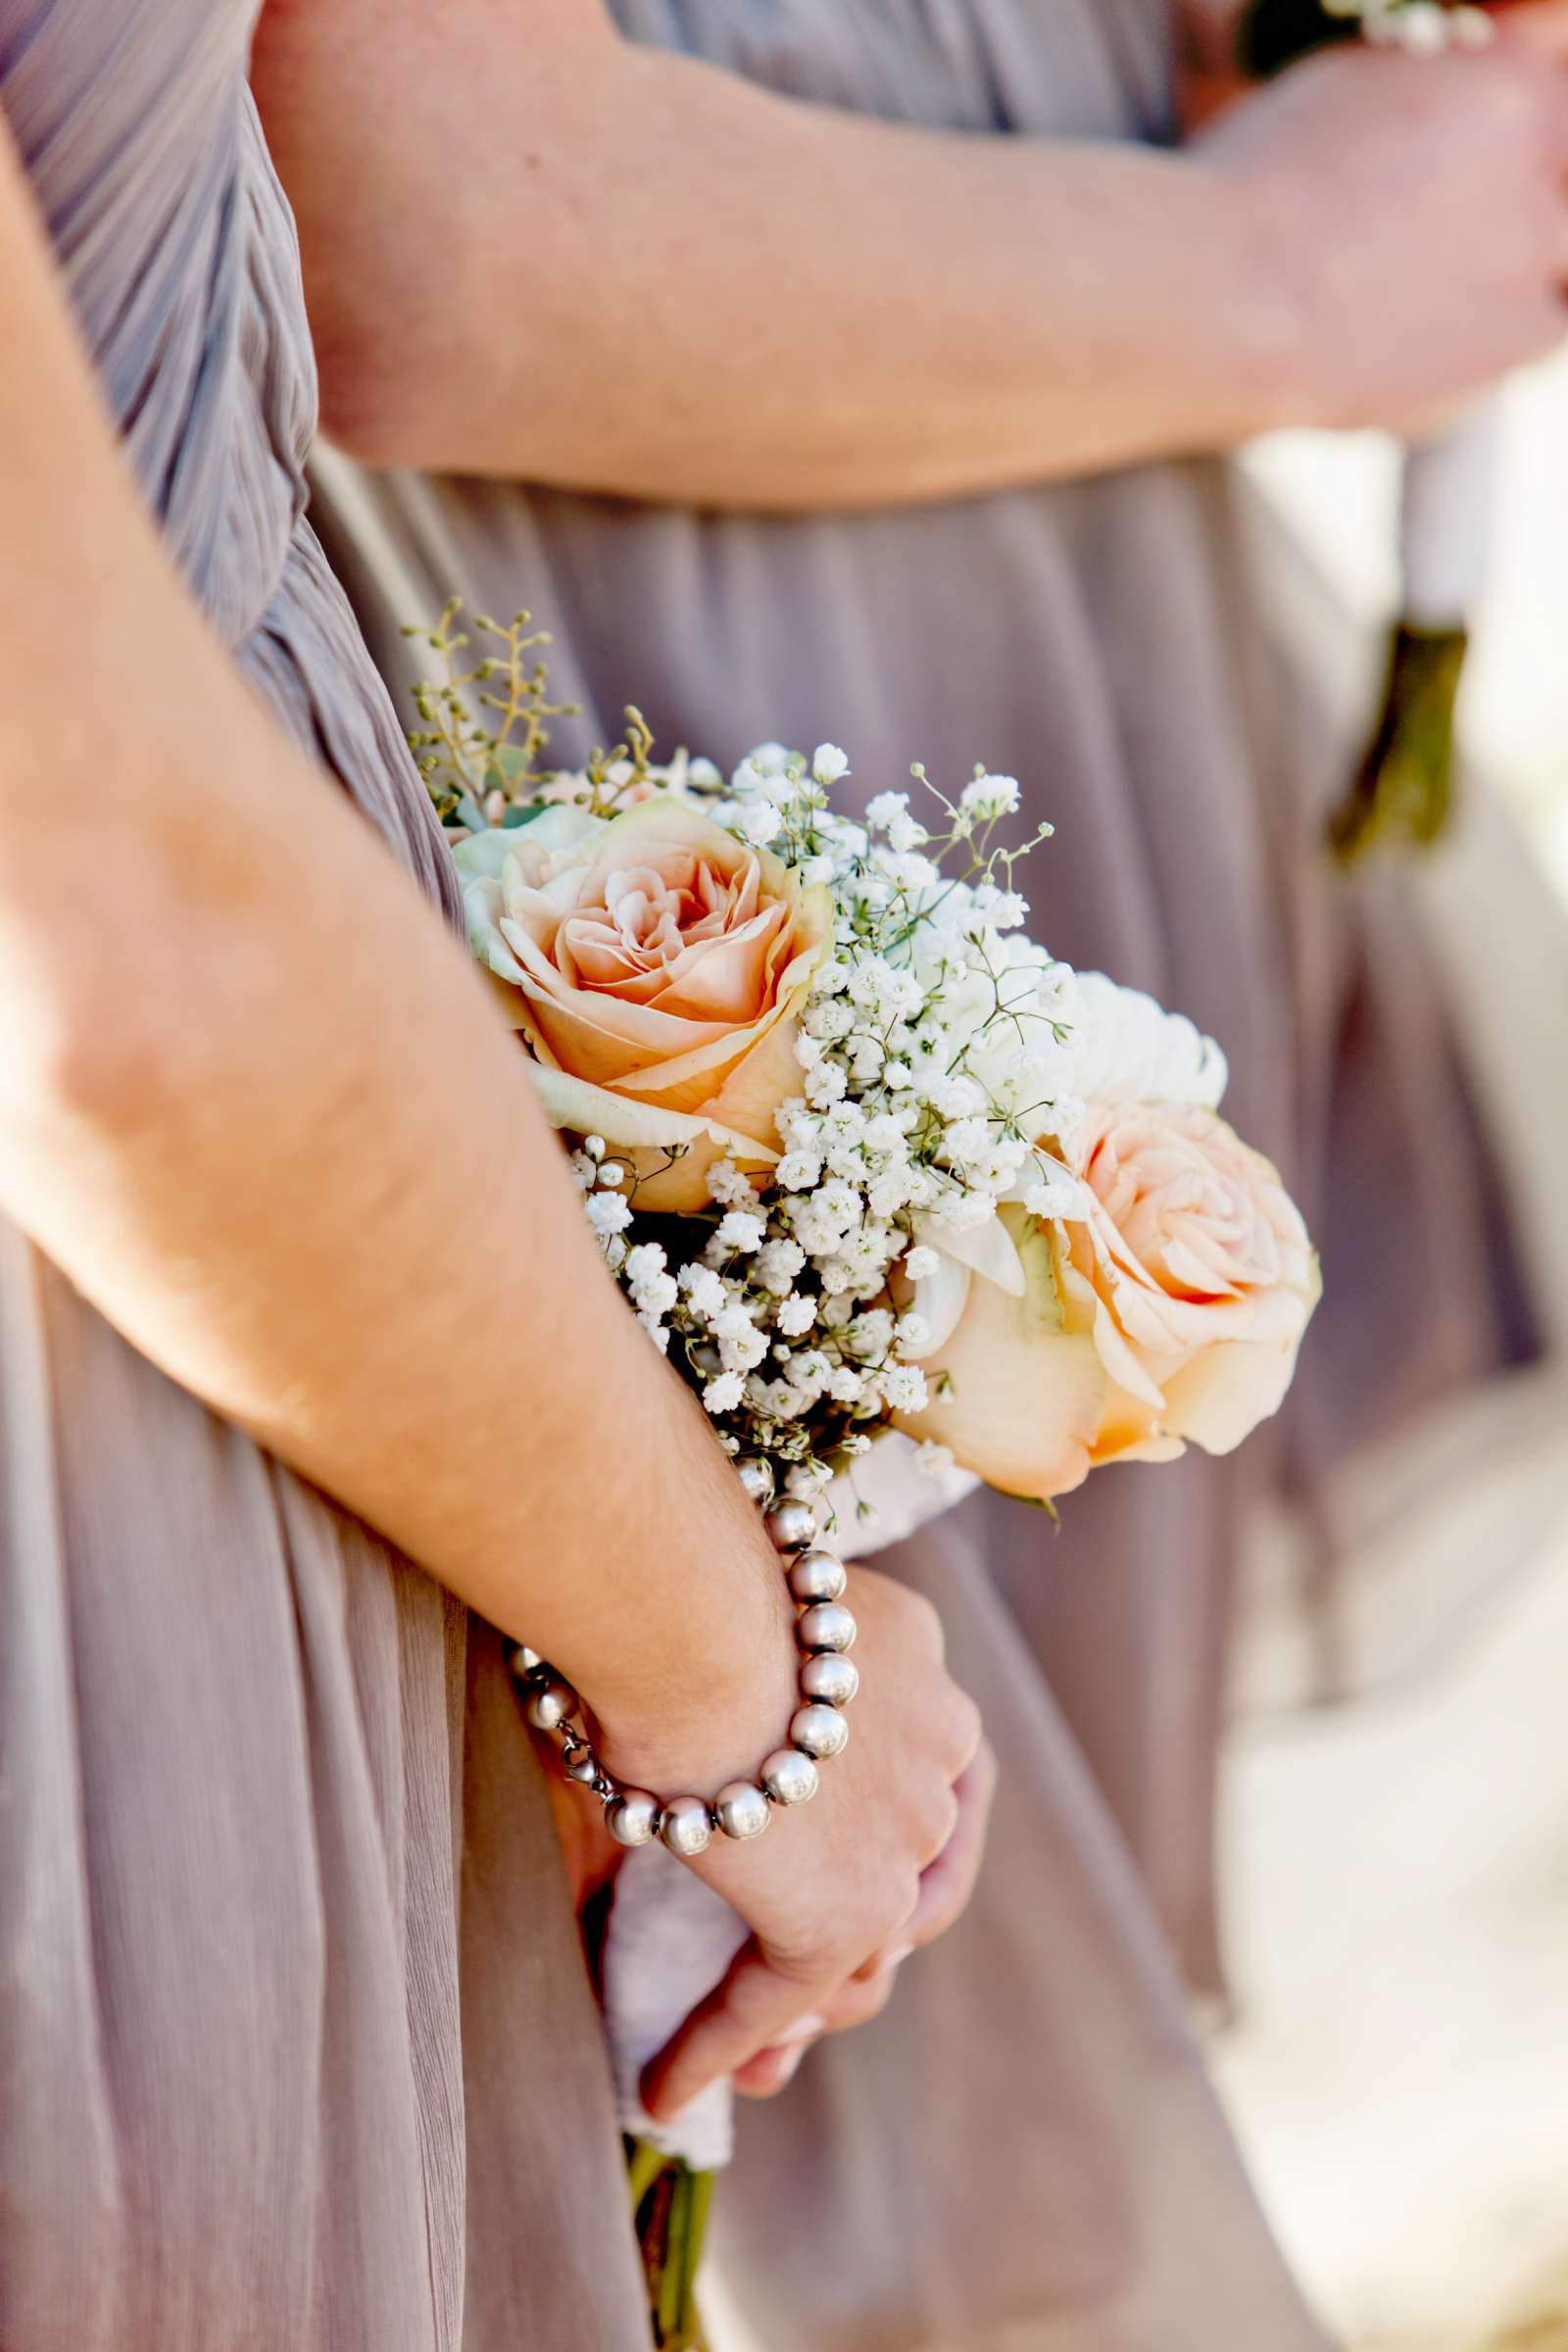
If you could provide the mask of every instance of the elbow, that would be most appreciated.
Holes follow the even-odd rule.
[[[365,300],[312,311],[318,382],[318,421],[321,434],[345,455],[368,467],[481,470],[477,429],[495,368],[495,354],[465,323],[467,306],[449,297],[434,316],[406,300]]]
[[[194,932],[185,911],[147,888],[129,851],[120,860],[126,896],[122,905],[99,908],[95,924],[74,923],[57,893],[0,892],[0,1115],[10,1132],[43,1138],[132,1137],[176,1122],[210,1088],[225,1056],[222,1005],[210,937]],[[147,905],[157,906],[161,920],[146,914]]]
[[[4,1047],[4,1115],[10,1132],[52,1144],[90,1137],[126,1140],[168,1128],[193,1100],[199,1046],[188,1021],[157,1019],[122,983],[99,993],[73,979],[53,984],[47,980],[8,1004]]]
[[[123,970],[95,987],[90,973],[43,977],[7,1004],[5,1070],[7,1108],[34,1126],[123,1135],[164,1124],[192,1100],[205,1052],[200,1005],[159,1005],[160,989],[127,985]]]
[[[409,380],[411,369],[397,370],[372,334],[339,328],[330,334],[318,331],[318,421],[321,434],[346,456],[369,467],[434,465],[416,425],[421,397]]]

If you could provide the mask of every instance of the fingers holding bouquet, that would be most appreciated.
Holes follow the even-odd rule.
[[[684,2025],[650,2070],[644,2095],[655,2118],[674,2118],[712,2082],[737,2075],[746,2088],[779,2087],[766,2067],[748,2078],[744,2072],[768,2053],[774,2073],[794,2072],[786,2061],[815,2036],[875,2014],[885,2000],[896,1956],[932,1937],[961,1910],[962,1855],[979,1845],[989,1794],[984,1776],[967,1781],[982,1741],[978,1712],[944,1668],[941,1622],[927,1600],[873,1569],[852,1570],[848,1593],[859,1631],[855,1652],[863,1669],[852,1739],[811,1807],[790,1823],[790,1835],[737,1846],[720,1841],[693,1864],[754,1931],[722,1984]],[[968,1829],[956,1880],[942,1893],[942,1866],[962,1825]],[[928,1904],[925,1890],[935,1873],[939,1892]]]
[[[1495,0],[1487,10],[1498,38],[1568,69],[1568,0]]]
[[[1251,270],[1239,297],[1275,334],[1280,423],[1408,429],[1413,419],[1442,416],[1561,340],[1568,268],[1568,13],[1560,0],[1516,0],[1504,9],[1440,8],[1435,0],[1332,9],[1310,0],[1257,0],[1222,34],[1210,23],[1190,119],[1195,163],[1219,172],[1254,243]],[[1378,43],[1307,56],[1362,29],[1380,31]],[[1434,55],[1411,32],[1434,26],[1441,46]],[[1255,77],[1305,58],[1276,80]]]
[[[736,2090],[750,2097],[772,2097],[791,2081],[810,2044],[823,2035],[851,2031],[877,2018],[894,1995],[901,1966],[956,1924],[967,1908],[978,1879],[998,1775],[996,1754],[983,1738],[972,1759],[954,1785],[955,1824],[945,1846],[921,1874],[917,1901],[896,1943],[879,1948],[836,1993],[793,2025],[786,2034],[735,2071]]]
[[[1439,0],[1186,0],[1184,107],[1196,164],[1215,172],[1254,246],[1240,298],[1272,356],[1279,424],[1385,428],[1403,440],[1398,534],[1401,600],[1387,638],[1383,688],[1361,760],[1325,824],[1326,847],[1348,869],[1386,844],[1428,849],[1446,834],[1455,802],[1457,708],[1469,634],[1484,583],[1501,442],[1501,416],[1491,387],[1561,343],[1568,318],[1568,9],[1562,0],[1516,0],[1491,8]]]

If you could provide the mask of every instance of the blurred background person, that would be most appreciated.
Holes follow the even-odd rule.
[[[891,1559],[939,1601],[1003,1760],[996,1851],[968,1924],[865,2036],[819,2052],[785,2105],[747,2126],[740,2172],[781,2189],[788,2229],[761,2194],[721,2203],[724,2257],[765,2345],[1177,2347],[1316,2341],[1274,2259],[1197,2077],[1165,1943],[1200,1993],[1223,1995],[1213,1886],[1213,1782],[1242,1567],[1261,1513],[1291,1530],[1282,1582],[1296,1674],[1321,1692],[1357,1680],[1358,1587],[1394,1539],[1418,1567],[1444,1507],[1428,1472],[1435,1437],[1507,1421],[1520,1453],[1546,1445],[1550,1348],[1510,1192],[1408,890],[1389,869],[1348,885],[1320,847],[1366,726],[1374,633],[1339,610],[1222,454],[1271,424],[1392,425],[1445,410],[1558,337],[1568,258],[1563,9],[1532,11],[1533,45],[1431,64],[1341,53],[1250,101],[1188,154],[1176,156],[1178,25],[1161,0],[782,1],[467,1],[442,18],[361,0],[307,10],[272,0],[255,79],[299,217],[329,427],[353,459],[318,468],[319,524],[390,680],[411,675],[399,629],[460,591],[479,611],[529,605],[557,635],[554,686],[585,706],[558,751],[612,740],[633,698],[661,737],[732,760],[760,735],[848,746],[862,793],[901,785],[910,757],[951,782],[978,760],[1014,772],[1057,833],[1028,882],[1041,932],[1068,959],[1102,958],[1215,1031],[1231,1055],[1237,1118],[1278,1160],[1323,1241],[1330,1292],[1288,1414],[1236,1464],[1190,1459],[1159,1488],[1129,1470],[1071,1499],[1058,1542],[1030,1513],[981,1498]],[[1444,1456],[1456,1481],[1496,1467],[1481,1441]]]
[[[1227,1959],[1238,2021],[1210,2049],[1222,2088],[1284,2241],[1318,2306],[1356,2352],[1561,2352],[1568,2343],[1568,2236],[1558,2185],[1568,2159],[1568,1882],[1562,1869],[1568,1780],[1559,1699],[1568,1670],[1568,1526],[1557,1448],[1513,1446],[1512,1415],[1531,1387],[1568,1429],[1559,1359],[1465,1400],[1458,1479],[1446,1474],[1446,1431],[1434,1423],[1427,1475],[1443,1505],[1418,1544],[1378,1544],[1384,1574],[1358,1575],[1352,1658],[1376,1672],[1376,1703],[1281,1711],[1308,1667],[1290,1620],[1256,1607],[1238,1662],[1240,1718],[1223,1757],[1220,1852]],[[1568,993],[1568,678],[1556,654],[1568,602],[1568,358],[1511,384],[1491,559],[1462,714],[1468,769],[1452,843],[1410,869],[1489,1122],[1500,1137],[1544,1311],[1562,1332],[1568,1259],[1559,1172],[1568,1147],[1568,1095],[1558,1083]],[[1380,624],[1392,607],[1396,447],[1379,436],[1279,435],[1247,460],[1267,497],[1282,504],[1319,574],[1314,593]],[[1326,696],[1360,700],[1358,679],[1324,677]]]

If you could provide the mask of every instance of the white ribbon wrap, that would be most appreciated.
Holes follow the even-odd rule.
[[[720,1896],[659,1844],[627,1853],[615,1881],[603,1968],[605,2005],[621,2129],[703,2171],[722,2169],[733,2152],[733,2093],[727,2080],[711,2086],[669,2125],[657,2125],[642,2106],[640,2075],[697,2006],[715,1988],[749,1936],[748,1927]]]
[[[1494,393],[1443,433],[1408,447],[1404,457],[1400,508],[1400,555],[1403,588],[1403,619],[1422,630],[1445,631],[1466,627],[1477,608],[1485,577],[1501,449],[1502,397]]]

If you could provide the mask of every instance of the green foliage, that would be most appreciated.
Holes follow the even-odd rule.
[[[441,659],[442,676],[416,684],[412,695],[421,723],[407,738],[443,825],[457,832],[514,828],[526,822],[552,784],[559,787],[550,797],[571,800],[602,815],[613,814],[633,788],[664,774],[651,762],[655,739],[636,707],[626,707],[624,738],[612,747],[595,750],[584,769],[564,775],[544,765],[550,719],[577,715],[581,706],[548,699],[548,663],[527,658],[552,642],[549,631],[530,631],[531,613],[522,609],[508,625],[477,614],[472,627],[497,648],[463,667],[472,640],[457,626],[463,604],[454,596],[433,627],[404,626],[403,636],[427,645]]]
[[[696,2302],[696,2279],[702,2257],[714,2182],[714,2174],[694,2172],[682,2159],[666,2156],[647,2140],[627,2141],[628,2173],[632,2206],[648,2282],[653,2343],[659,2352],[709,2352]]]
[[[549,702],[547,663],[527,658],[552,641],[547,631],[529,631],[530,612],[520,610],[508,625],[479,614],[472,626],[495,646],[465,669],[462,658],[470,651],[471,638],[457,627],[462,600],[451,598],[434,627],[406,626],[404,636],[427,644],[441,660],[443,675],[415,685],[414,700],[421,724],[407,736],[442,822],[480,831],[490,822],[519,822],[513,813],[536,800],[544,780],[539,761],[549,742],[548,720],[576,712],[577,706]],[[487,800],[497,811],[493,819],[484,812]]]

